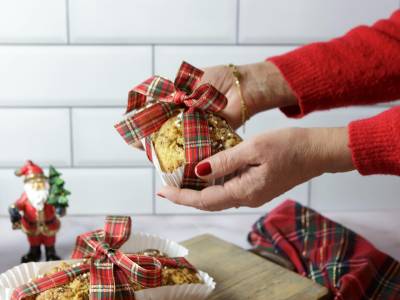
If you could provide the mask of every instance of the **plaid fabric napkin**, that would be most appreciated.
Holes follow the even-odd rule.
[[[400,300],[400,263],[378,250],[368,241],[352,231],[326,218],[314,211],[288,199],[269,213],[259,219],[254,225],[248,236],[249,242],[255,247],[278,254],[291,261],[297,272],[328,288],[334,296],[334,300],[348,300],[369,299]]]

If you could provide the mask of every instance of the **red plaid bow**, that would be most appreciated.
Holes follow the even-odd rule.
[[[135,109],[139,110],[134,115],[114,126],[129,145],[146,137],[146,144],[150,143],[149,136],[156,131],[170,118],[180,109],[184,108],[183,118],[185,158],[186,162],[184,171],[183,186],[189,188],[200,189],[207,184],[199,179],[194,172],[194,168],[198,162],[212,155],[208,124],[206,112],[210,112],[215,113],[220,111],[226,106],[227,101],[226,97],[210,84],[204,84],[195,89],[194,88],[203,75],[202,71],[185,62],[183,62],[179,70],[174,83],[168,80],[158,76],[152,77],[130,91],[128,99],[127,113]],[[146,150],[150,160],[152,158],[147,145]],[[152,105],[153,100],[157,101]],[[150,104],[151,106],[145,107]]]
[[[79,275],[90,271],[90,300],[107,300],[118,299],[135,300],[134,291],[132,283],[140,284],[142,287],[147,288],[157,287],[161,285],[162,275],[162,267],[165,266],[176,268],[183,267],[194,269],[183,257],[173,258],[158,258],[141,255],[126,255],[117,249],[127,241],[130,235],[131,221],[130,217],[122,217],[112,216],[106,218],[105,229],[89,232],[82,235],[78,236],[75,249],[71,258],[90,258],[89,262],[67,270],[58,272],[33,281],[18,288],[13,292],[11,300],[20,300],[37,294],[44,291],[67,283],[71,281]]]

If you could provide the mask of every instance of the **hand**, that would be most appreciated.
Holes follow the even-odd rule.
[[[350,151],[347,145],[348,141],[347,128],[313,128],[309,129],[297,128],[287,128],[263,134],[244,142],[230,149],[221,152],[199,163],[196,168],[197,175],[206,180],[217,178],[237,172],[235,176],[223,185],[210,186],[200,191],[170,187],[163,187],[158,194],[178,204],[190,206],[203,210],[213,211],[242,206],[258,207],[298,185],[326,172],[342,172],[354,170]]]
[[[238,70],[241,75],[240,81],[242,93],[248,109],[248,116],[249,118],[259,112],[274,108],[287,106],[297,104],[296,98],[289,86],[276,66],[270,62],[262,62],[246,65],[238,66]],[[224,110],[220,112],[220,115],[225,118],[232,127],[236,129],[242,125],[241,101],[237,87],[233,84],[233,77],[231,69],[225,65],[203,68],[204,74],[198,85],[206,83],[210,83],[227,97],[228,103]],[[136,142],[133,146],[140,149],[143,149],[141,142]]]
[[[291,105],[296,103],[296,99],[294,95],[280,72],[275,65],[270,62],[263,61],[258,63],[238,66],[238,70],[241,76],[240,83],[243,97],[248,108],[249,118],[258,112],[269,109]],[[241,105],[241,101],[237,86],[234,84],[233,79],[232,70],[227,66],[221,65],[204,69],[204,74],[199,85],[205,83],[210,83],[226,96],[228,100],[228,104],[224,110],[220,113],[235,130],[242,125]]]

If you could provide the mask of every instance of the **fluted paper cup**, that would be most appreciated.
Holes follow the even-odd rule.
[[[215,288],[215,283],[213,279],[206,272],[199,271],[199,275],[203,282],[203,284],[186,284],[170,286],[164,286],[150,289],[146,289],[135,292],[135,298],[139,300],[199,300],[207,299],[207,298]]]
[[[156,249],[164,253],[168,256],[173,257],[186,257],[188,254],[188,249],[174,241],[168,239],[162,238],[156,235],[146,233],[138,232],[136,233],[132,233],[129,239],[121,246],[120,250],[126,253],[136,253],[148,249]]]
[[[135,296],[137,300],[188,300],[201,300],[206,299],[215,288],[215,281],[206,273],[198,270],[198,274],[204,283],[198,284],[188,284],[165,286],[140,290],[135,292]],[[83,260],[65,260],[63,261],[42,262],[36,263],[28,263],[22,264],[0,274],[0,299],[10,299],[14,289],[48,272],[53,268],[63,262],[72,264],[81,262]],[[144,233],[132,233],[130,239],[119,249],[125,253],[134,253],[149,249],[157,249],[162,252],[171,257],[184,257],[188,255],[188,249],[173,241],[156,236]]]
[[[180,188],[182,186],[184,173],[184,166],[179,167],[175,171],[168,173],[163,171],[160,165],[153,143],[151,143],[151,153],[152,161],[157,171],[164,186],[171,186]],[[222,177],[224,178],[213,179],[208,182],[207,186],[216,185],[221,185],[230,178],[228,177]],[[141,141],[144,148],[146,148],[145,139],[142,139]]]
[[[11,299],[11,295],[15,288],[27,283],[33,279],[48,272],[53,268],[63,262],[71,264],[78,263],[83,260],[62,260],[64,261],[40,262],[37,263],[33,262],[25,263],[12,268],[5,272],[0,275],[0,299],[2,300]]]

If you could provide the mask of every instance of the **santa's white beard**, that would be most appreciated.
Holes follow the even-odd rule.
[[[34,208],[39,211],[43,210],[45,204],[48,198],[49,193],[48,186],[43,189],[39,190],[33,189],[32,185],[29,183],[24,184],[24,189],[27,195],[28,199]]]

